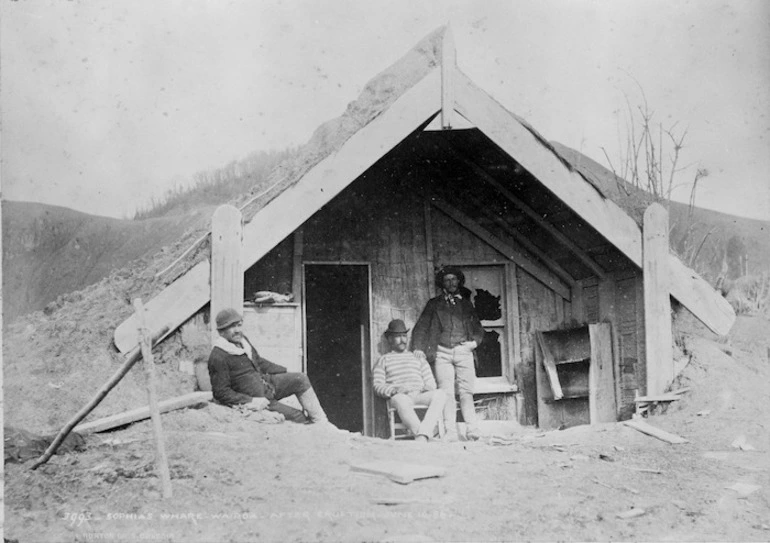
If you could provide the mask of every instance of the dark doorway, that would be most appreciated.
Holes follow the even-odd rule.
[[[340,428],[355,432],[364,432],[364,403],[363,382],[368,376],[361,373],[369,369],[369,266],[356,264],[305,264],[306,341],[307,351],[307,373],[331,422]]]

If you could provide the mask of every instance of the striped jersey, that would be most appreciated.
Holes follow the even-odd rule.
[[[436,382],[426,359],[415,356],[412,352],[406,351],[402,353],[391,352],[381,356],[373,369],[373,384],[375,392],[381,397],[388,398],[396,394],[396,387],[402,392],[419,392],[436,389]]]

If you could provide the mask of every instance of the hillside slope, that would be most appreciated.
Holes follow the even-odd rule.
[[[3,253],[3,308],[5,321],[12,321],[20,315],[42,309],[60,296],[80,290],[101,280],[113,270],[122,268],[130,261],[152,255],[177,239],[207,211],[201,210],[189,214],[139,221],[123,220],[91,215],[62,207],[35,203],[4,201],[2,207]]]
[[[770,272],[770,222],[731,215],[698,207],[693,208],[691,218],[689,205],[671,201],[669,207],[671,229],[670,240],[672,248],[686,264],[694,269],[714,286],[720,277],[724,279],[735,279],[743,275],[757,275]],[[641,224],[644,211],[653,200],[650,194],[633,186],[597,162],[573,149],[556,142],[551,142],[556,151],[605,195],[616,203]]]

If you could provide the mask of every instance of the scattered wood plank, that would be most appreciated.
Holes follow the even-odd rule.
[[[635,403],[646,403],[670,401],[676,401],[681,399],[681,395],[668,393],[664,394],[645,396],[640,396],[635,399]]]
[[[637,472],[646,473],[657,474],[661,475],[665,473],[661,470],[654,469],[648,468],[641,468],[629,466],[622,466],[626,469]]]
[[[642,433],[672,444],[677,444],[688,443],[688,440],[676,435],[657,428],[647,423],[640,420],[627,420],[622,423]]]
[[[622,519],[629,519],[638,517],[643,515],[647,512],[643,509],[639,508],[633,508],[629,510],[618,514],[617,513],[617,518]]]
[[[149,406],[139,408],[86,423],[75,427],[74,431],[83,434],[95,433],[104,431],[131,423],[146,419],[150,417],[150,410]],[[159,413],[163,413],[174,410],[193,406],[198,404],[207,402],[212,399],[212,394],[209,390],[208,392],[196,392],[158,402]]]
[[[440,477],[446,474],[446,468],[434,466],[410,464],[397,461],[377,461],[361,464],[351,464],[351,470],[354,471],[385,476],[395,482],[402,484],[408,484],[416,480],[425,478]]]

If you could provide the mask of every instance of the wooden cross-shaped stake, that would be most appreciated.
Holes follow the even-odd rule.
[[[163,498],[172,498],[172,490],[168,462],[164,442],[156,388],[156,382],[150,334],[146,328],[144,307],[140,298],[135,298],[134,303],[137,319],[139,341],[141,348],[147,384],[149,406],[157,452],[156,465],[161,481]]]

